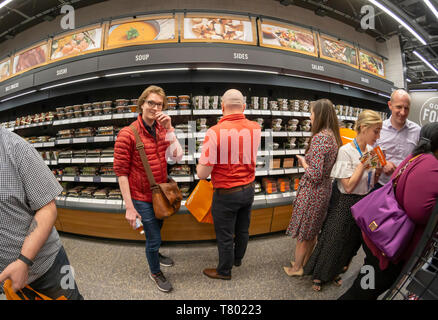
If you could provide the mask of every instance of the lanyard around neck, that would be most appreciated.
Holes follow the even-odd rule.
[[[363,156],[363,154],[357,142],[356,138],[355,137],[353,141],[361,157]]]

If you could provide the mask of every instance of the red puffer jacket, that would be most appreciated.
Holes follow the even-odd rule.
[[[140,155],[136,147],[135,136],[129,126],[123,128],[118,134],[114,149],[114,171],[117,176],[128,176],[132,200],[133,199],[146,202],[152,202],[152,194],[149,182],[141,160]],[[163,183],[167,182],[167,165],[165,153],[171,143],[165,140],[167,130],[157,122],[156,125],[156,141],[153,137],[145,128],[140,114],[137,119],[133,124],[136,128],[145,147],[145,150],[152,172],[157,183]]]

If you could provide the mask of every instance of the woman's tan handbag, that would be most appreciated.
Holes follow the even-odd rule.
[[[146,152],[145,154],[144,146],[136,129],[133,125],[130,125],[131,130],[133,131],[136,139],[136,147],[139,152],[140,156],[152,190],[152,203],[156,218],[161,219],[168,218],[177,212],[180,208],[182,199],[182,195],[177,184],[173,179],[169,178],[167,183],[156,184],[152,171],[148,162]]]

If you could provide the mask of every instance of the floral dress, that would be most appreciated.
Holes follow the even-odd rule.
[[[313,137],[308,151],[304,157],[309,167],[306,170],[300,181],[295,201],[294,199],[292,216],[288,227],[286,233],[301,242],[304,240],[308,241],[314,239],[320,231],[325,218],[332,190],[332,182],[330,175],[333,166],[336,160],[338,148],[333,132],[328,129],[323,129]]]

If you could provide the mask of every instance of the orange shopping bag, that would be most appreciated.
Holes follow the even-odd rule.
[[[28,285],[22,289],[17,291],[18,292],[14,292],[11,286],[12,282],[8,278],[4,283],[3,289],[7,300],[55,300],[43,294],[36,291],[29,286]],[[67,300],[64,295],[55,299],[58,300]]]
[[[185,206],[197,220],[198,222],[205,223],[209,223],[213,224],[213,219],[211,213],[211,207],[213,196],[213,186],[211,182],[206,180],[200,180],[186,201]]]

